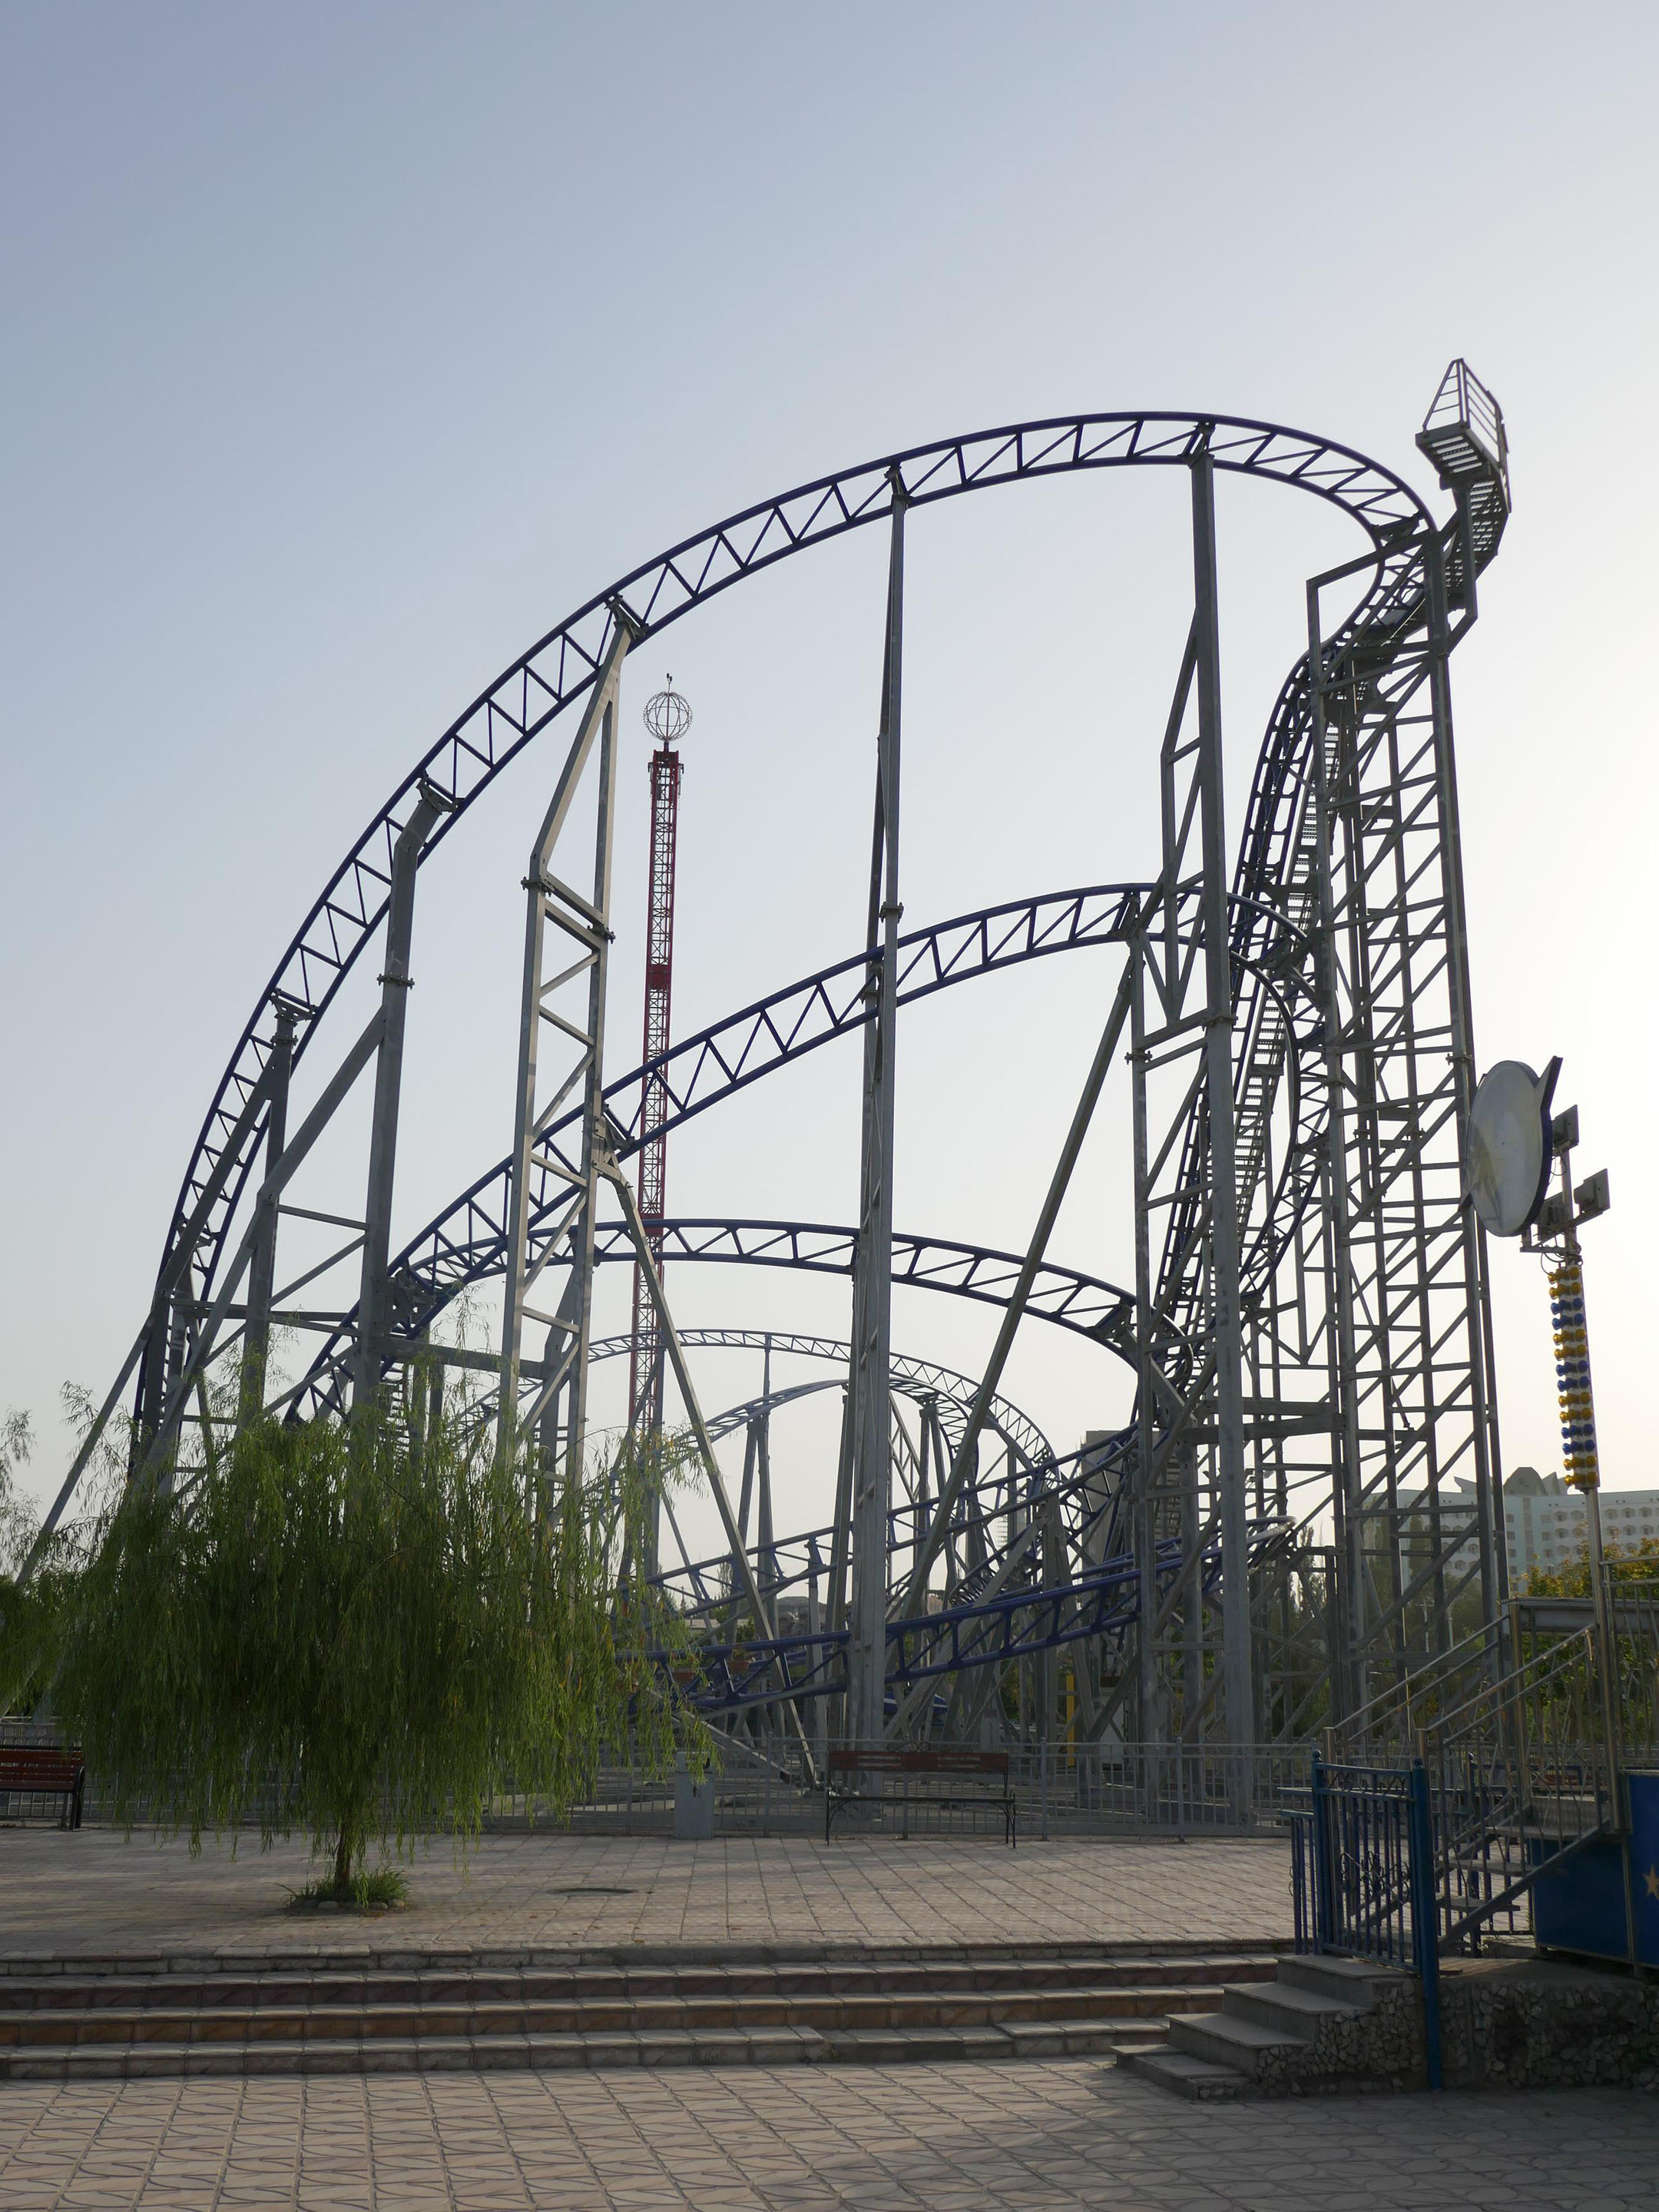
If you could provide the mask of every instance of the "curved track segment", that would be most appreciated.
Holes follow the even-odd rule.
[[[811,1390],[842,1387],[850,1348],[845,1340],[795,1332],[689,1328],[677,1332],[684,1348],[741,1350],[829,1363],[842,1370],[840,1376],[808,1385]],[[977,1387],[976,1381],[939,1363],[895,1353],[890,1369],[895,1389],[918,1400],[930,1396],[963,1416]],[[999,1394],[990,1401],[987,1425],[1015,1449],[1025,1468],[1039,1468],[1056,1462],[1053,1445],[1030,1416]],[[593,1362],[629,1355],[633,1346],[631,1335],[597,1340],[589,1354]],[[716,1440],[744,1414],[766,1402],[757,1399],[707,1422],[711,1436]],[[783,1404],[787,1393],[781,1389],[771,1393],[770,1403]]]
[[[784,1359],[806,1359],[836,1370],[799,1385],[777,1384],[766,1393],[708,1419],[706,1428],[712,1442],[770,1419],[774,1413],[806,1395],[844,1388],[850,1347],[844,1340],[789,1333],[728,1328],[686,1330],[681,1339],[687,1349],[737,1349]],[[1008,1504],[1010,1480],[1051,1482],[1060,1464],[1050,1442],[1028,1414],[999,1395],[989,1404],[985,1425],[1011,1452],[1007,1471],[979,1485],[973,1508],[981,1525]],[[926,1417],[936,1418],[943,1443],[953,1451],[964,1429],[978,1386],[975,1379],[937,1363],[895,1353],[889,1373],[893,1395],[908,1399]],[[833,1552],[833,1529],[824,1527],[787,1534],[748,1547],[757,1581],[775,1601],[823,1575]],[[684,1564],[657,1577],[690,1615],[729,1607],[732,1560],[726,1552],[699,1561],[686,1550],[670,1503],[669,1516]],[[915,1459],[908,1437],[903,1441],[918,1478],[915,1483],[902,1473],[906,1502],[896,1510],[891,1540],[895,1552],[913,1547],[917,1510],[926,1510],[929,1493],[925,1459]],[[589,1355],[595,1361],[629,1353],[631,1335],[599,1340]],[[935,1490],[945,1463],[939,1460],[933,1474]],[[981,1567],[988,1553],[982,1540],[977,1547]]]
[[[666,1133],[811,1050],[864,1029],[867,1020],[867,956],[860,953],[781,988],[684,1039],[665,1054],[607,1083],[604,1092],[619,1158],[638,1151],[646,1085],[660,1078]],[[1087,887],[1004,902],[912,931],[900,939],[898,1004],[906,1005],[951,987],[1040,957],[1129,941],[1144,910],[1146,886],[1118,884]],[[407,1243],[392,1263],[401,1334],[420,1336],[462,1289],[500,1274],[505,1264],[511,1164],[505,1158],[489,1168]],[[338,1334],[320,1350],[306,1380],[304,1407],[337,1402],[337,1373],[353,1341],[353,1316],[348,1315]],[[564,1187],[556,1173],[538,1165],[532,1170],[531,1237],[537,1253],[560,1215]],[[580,1109],[571,1109],[550,1124],[541,1147],[572,1168]],[[1191,915],[1191,894],[1182,892],[1177,903],[1183,919]]]
[[[740,1264],[849,1276],[853,1270],[857,1231],[848,1226],[720,1218],[671,1218],[662,1224],[664,1259],[676,1263]],[[1039,1270],[1026,1304],[1030,1314],[1086,1339],[1134,1367],[1133,1294],[1103,1279],[1048,1262]],[[893,1283],[947,1293],[994,1306],[1004,1306],[1021,1270],[1021,1256],[993,1249],[899,1233],[892,1243]],[[349,1325],[342,1325],[303,1382],[278,1406],[305,1417],[338,1407],[353,1340]],[[483,1245],[467,1274],[434,1299],[419,1326],[426,1329],[458,1290],[501,1276],[503,1261],[499,1242]],[[595,1239],[595,1262],[633,1263],[634,1249],[623,1224],[603,1224]],[[1171,1331],[1165,1333],[1176,1375],[1190,1365],[1190,1355]],[[415,1332],[405,1340],[404,1353],[418,1347],[422,1336]]]

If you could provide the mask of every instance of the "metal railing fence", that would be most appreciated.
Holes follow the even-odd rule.
[[[1479,1711],[1525,1689],[1537,1668],[1551,1669],[1553,1701],[1574,1705],[1581,1717],[1566,1733],[1603,1735],[1594,1628],[1594,1607],[1590,1597],[1528,1595],[1512,1599],[1505,1620],[1486,1624],[1456,1644],[1380,1688],[1329,1733],[1328,1754],[1362,1764],[1411,1759],[1425,1734],[1465,1724]],[[1615,1689],[1613,1719],[1622,1751],[1637,1756],[1659,1753],[1659,1577],[1647,1560],[1613,1557],[1604,1563],[1606,1603]],[[1565,1668],[1556,1667],[1557,1656],[1570,1649],[1574,1657]]]
[[[1279,1832],[1283,1814],[1306,1796],[1311,1747],[1305,1744],[1254,1749],[1213,1744],[1062,1743],[1006,1747],[1021,1840],[1139,1833],[1172,1836]],[[823,1835],[824,1744],[814,1746],[814,1772],[809,1777],[799,1743],[774,1737],[753,1744],[732,1735],[716,1745],[713,1813],[715,1834]],[[602,1757],[590,1788],[564,1816],[573,1831],[599,1834],[672,1834],[676,1789],[673,1771],[653,1777],[622,1747]],[[527,1796],[507,1776],[491,1797],[484,1816],[485,1831],[560,1826],[549,1806]],[[912,1833],[969,1837],[988,1831],[988,1821],[961,1808],[932,1807],[920,1790]],[[82,1822],[90,1827],[111,1825],[112,1804],[94,1769],[88,1777]],[[243,1826],[251,1829],[281,1803],[283,1793],[275,1777],[247,1802]],[[0,1741],[56,1742],[52,1726],[0,1719]],[[868,1833],[885,1833],[885,1814],[863,1825]],[[136,1825],[151,1825],[149,1808],[136,1808]],[[0,1818],[20,1818],[24,1808],[0,1806]]]
[[[1422,1745],[1433,1802],[1434,1884],[1441,1950],[1477,1948],[1482,1928],[1520,1934],[1531,1928],[1526,1894],[1542,1864],[1620,1826],[1618,1746],[1608,1741],[1595,1632],[1589,1626],[1540,1646],[1512,1674],[1489,1686],[1425,1733]]]
[[[1310,1747],[1248,1750],[1225,1746],[1061,1745],[1006,1747],[1021,1841],[1139,1832],[1176,1835],[1238,1832],[1240,1805],[1249,1807],[1248,1826],[1255,1832],[1276,1832],[1283,1812],[1307,1789]],[[824,1746],[816,1748],[817,1775],[808,1780],[797,1748],[781,1743],[752,1760],[725,1747],[714,1776],[713,1820],[718,1833],[823,1833]],[[572,1825],[595,1832],[668,1832],[673,1826],[674,1782],[650,1784],[619,1762],[605,1769],[588,1802],[571,1810]],[[933,1790],[915,1777],[891,1808],[864,1808],[856,1824],[857,1832],[968,1837],[1000,1828],[1001,1815],[933,1801],[963,1794],[942,1784]],[[497,1817],[504,1820],[529,1817],[522,1801],[502,1802]]]
[[[1534,1606],[1524,1633],[1516,1607],[1504,1672],[1470,1690],[1468,1669],[1483,1639],[1449,1654],[1423,1677],[1385,1692],[1328,1738],[1331,1755],[1313,1760],[1307,1800],[1291,1814],[1295,1938],[1298,1949],[1342,1954],[1413,1971],[1421,1978],[1431,2086],[1439,2083],[1438,1970],[1443,1953],[1479,1949],[1485,1934],[1530,1932],[1532,1889],[1540,1873],[1586,1844],[1623,1828],[1620,1735],[1630,1726],[1650,1735],[1658,1612],[1645,1590],[1621,1607],[1609,1590],[1605,1632],[1559,1602],[1559,1620]],[[1372,1747],[1397,1749],[1410,1722],[1415,1722],[1413,1755],[1377,1759]]]
[[[1306,1803],[1291,1810],[1295,1942],[1297,1951],[1358,1957],[1417,1974],[1422,1987],[1427,2079],[1431,2089],[1442,2086],[1439,2015],[1439,1915],[1435,1883],[1436,1852],[1433,1794],[1426,1765],[1420,1758],[1404,1768],[1328,1765],[1316,1755],[1312,1762]]]

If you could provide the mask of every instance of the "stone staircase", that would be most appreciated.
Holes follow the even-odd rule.
[[[1331,1957],[1281,1957],[1274,1978],[1224,1988],[1220,2011],[1171,2014],[1167,2038],[1156,2045],[1138,2040],[1119,2046],[1120,2065],[1193,2100],[1300,2093],[1346,2086],[1412,2086],[1420,2081],[1422,2036],[1419,1987],[1414,1976],[1365,1961]]]
[[[732,1946],[714,1949],[492,1954],[380,1951],[0,1959],[0,2080],[72,2081],[177,2075],[865,2063],[1105,2057],[1164,2041],[1187,2014],[1223,2002],[1223,1978],[1243,1985],[1271,1978],[1275,1959],[1259,1947],[1170,1945],[938,1950]]]

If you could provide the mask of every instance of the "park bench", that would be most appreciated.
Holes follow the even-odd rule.
[[[866,1804],[899,1808],[904,1824],[901,1832],[908,1836],[909,1814],[914,1810],[999,1810],[1003,1817],[1006,1844],[1017,1847],[1017,1812],[1008,1753],[962,1748],[921,1749],[898,1747],[863,1749],[832,1748],[828,1754],[825,1781],[825,1838],[830,1840],[835,1817],[853,1805]]]
[[[58,1825],[65,1829],[77,1829],[81,1826],[86,1770],[78,1750],[50,1745],[0,1745],[0,1807],[11,1796],[61,1799],[63,1809]]]

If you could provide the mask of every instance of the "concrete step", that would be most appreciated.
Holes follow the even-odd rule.
[[[1250,2094],[1251,2079],[1237,2070],[1162,2045],[1146,2050],[1121,2046],[1117,2053],[1120,2067],[1194,2102],[1233,2100]]]
[[[1282,1981],[1249,1988],[1227,1988],[1222,2009],[1228,2015],[1276,2032],[1282,2039],[1314,2040],[1321,2024],[1328,2020],[1356,2017],[1362,2007]]]
[[[1119,2063],[1147,2079],[1187,2097],[1271,2093],[1285,2086],[1284,2069],[1271,2067],[1266,2091],[1261,2088],[1263,2061],[1271,2053],[1301,2053],[1297,2062],[1305,2069],[1322,2027],[1334,2021],[1353,2021],[1368,2010],[1380,1992],[1413,1978],[1401,1971],[1358,1960],[1303,1955],[1280,1957],[1274,1980],[1253,1978],[1243,1984],[1229,1978],[1220,2012],[1205,2012],[1170,2004],[1168,2043],[1159,2047],[1121,2050]]]
[[[1129,1987],[1109,1985],[975,1992],[649,1998],[632,2002],[597,2000],[383,2005],[268,2003],[260,2005],[46,2007],[0,2016],[0,2054],[52,2046],[146,2041],[175,2045],[248,2042],[398,2041],[408,2038],[468,2038],[622,2032],[754,2030],[775,2027],[822,2031],[943,2028],[1166,2016],[1175,2010],[1207,2010],[1223,2001],[1219,1986]]]
[[[211,1972],[120,1968],[88,1973],[66,1960],[55,1972],[0,1972],[0,2024],[15,2014],[48,2009],[240,2008],[275,2005],[465,2006],[538,2002],[636,2003],[657,1999],[784,1997],[936,1992],[941,1995],[1077,1988],[1216,1986],[1224,1982],[1271,1978],[1276,1962],[1270,1954],[1239,1956],[1224,1954],[1158,1957],[1080,1954],[1068,1958],[824,1960],[741,1966],[691,1961],[680,1966],[493,1969],[343,1970],[333,1964],[228,1965]]]
[[[82,2081],[166,2077],[431,2072],[494,2069],[601,2070],[643,2067],[900,2063],[1096,2057],[1145,2047],[1139,2040],[1126,2041],[1123,2023],[1058,2023],[1014,2027],[819,2031],[787,2027],[699,2031],[682,2030],[517,2036],[428,2036],[386,2039],[190,2043],[140,2042],[32,2047],[10,2053],[3,2076],[12,2081]],[[1168,2032],[1165,2021],[1150,2020],[1141,2025],[1147,2046]]]
[[[1035,1953],[872,1954],[763,1958],[702,1954],[538,1960],[304,1957],[124,1960],[0,1962],[0,2080],[136,2078],[141,2075],[678,2064],[894,2063],[930,2057],[1102,2057],[1163,2040],[1177,2014],[1215,2011],[1228,1981],[1265,1979],[1276,1962],[1267,1952],[1174,1947],[1165,1953],[1091,1946]]]
[[[1366,1960],[1310,1954],[1286,1955],[1278,1961],[1277,1979],[1281,1987],[1293,1987],[1363,2009],[1369,2006],[1375,1992],[1415,1978],[1404,1970],[1382,1966]],[[1229,1974],[1229,1982],[1243,1978]]]
[[[1217,2065],[1230,2067],[1255,2080],[1260,2057],[1266,2051],[1305,2044],[1305,2035],[1291,2034],[1221,2012],[1184,2017],[1170,2015],[1170,2042],[1175,2050]]]

